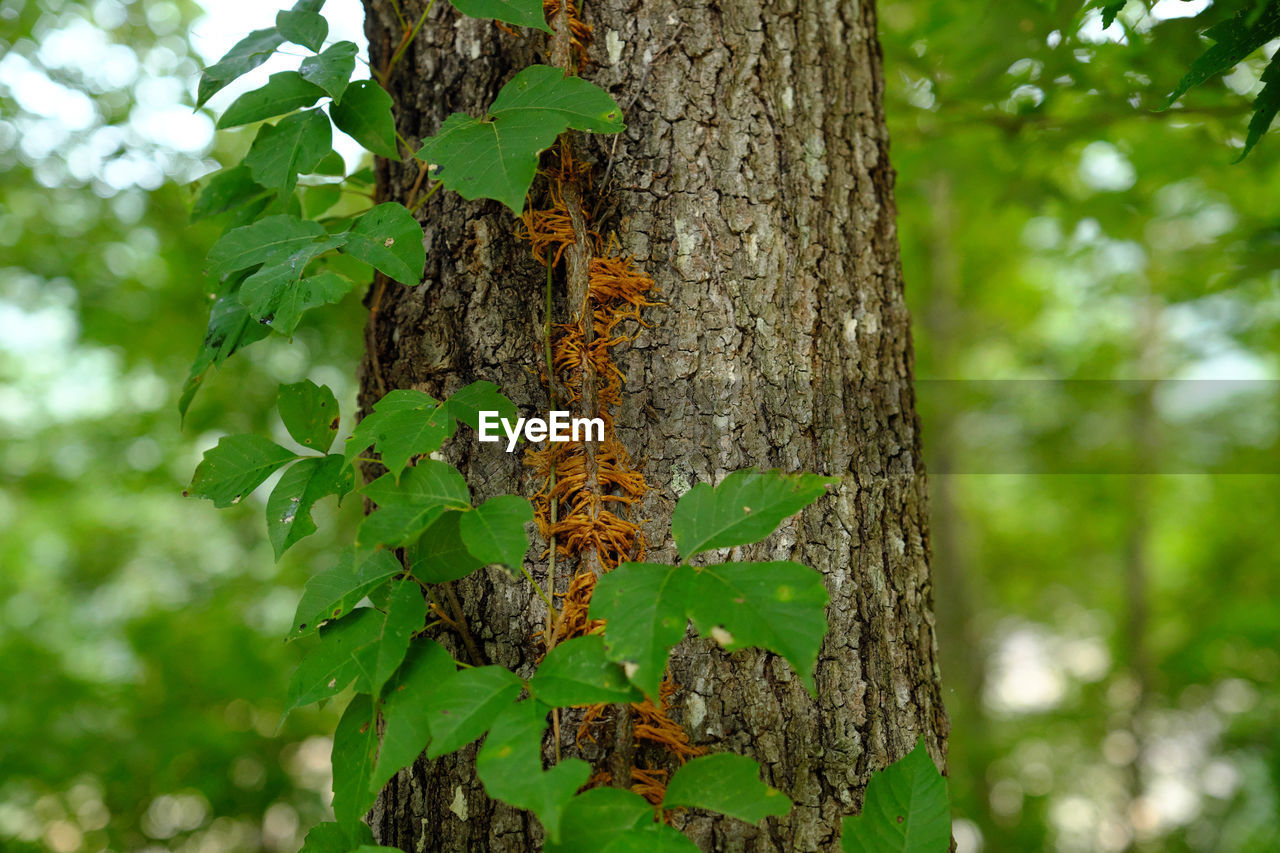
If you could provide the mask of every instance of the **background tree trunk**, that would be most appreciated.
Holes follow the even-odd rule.
[[[907,752],[922,736],[941,765],[948,725],[939,694],[928,562],[927,505],[911,382],[911,343],[901,281],[874,9],[855,0],[754,2],[596,0],[582,10],[594,34],[584,75],[611,92],[625,110],[625,133],[575,142],[577,157],[594,163],[600,215],[593,225],[616,240],[656,282],[648,329],[614,354],[626,377],[616,431],[651,485],[638,510],[654,562],[673,557],[668,520],[676,498],[692,485],[749,465],[839,475],[842,485],[763,546],[743,549],[743,558],[793,559],[823,571],[831,597],[829,633],[815,673],[820,697],[814,702],[783,660],[755,652],[724,653],[705,640],[683,642],[672,659],[672,713],[699,746],[751,755],[762,763],[765,780],[792,796],[797,810],[760,828],[694,811],[675,819],[703,850],[801,851],[838,849],[839,817],[858,811],[868,775]],[[442,395],[478,378],[496,381],[526,414],[549,408],[541,378],[544,270],[515,236],[515,219],[495,202],[471,203],[442,191],[419,209],[428,253],[425,284],[413,289],[374,282],[362,385],[365,410],[388,389],[411,387]],[[511,36],[439,3],[390,80],[401,133],[415,145],[455,110],[479,114],[516,69],[547,58],[544,35]],[[412,850],[536,850],[542,837],[536,820],[489,800],[472,774],[475,748],[401,772],[381,794],[372,821],[380,842]],[[525,585],[491,569],[457,584],[457,595],[485,660],[528,672],[536,662],[546,609]],[[449,450],[480,499],[507,492],[529,495],[538,487],[519,456],[462,435]],[[366,0],[372,63],[379,68],[394,49],[401,29],[390,0]],[[379,162],[380,196],[409,202],[419,164]],[[580,751],[589,760],[631,749],[623,719],[615,736]],[[401,3],[405,19],[416,20],[424,3]],[[554,319],[569,319],[560,293]],[[545,563],[529,564],[536,577],[546,577]],[[562,746],[574,749],[571,726]]]

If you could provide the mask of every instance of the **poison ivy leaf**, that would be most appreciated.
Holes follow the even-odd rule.
[[[293,439],[305,447],[325,453],[329,450],[337,433],[339,422],[339,407],[335,396],[328,386],[319,386],[307,378],[297,383],[280,385],[277,406],[284,425]]]
[[[671,827],[662,824],[653,823],[631,828],[620,834],[610,843],[602,849],[601,853],[694,853],[699,850],[686,836]]]
[[[395,848],[375,845],[362,845],[350,852],[352,853],[404,853],[399,848]]]
[[[497,716],[517,699],[523,689],[522,681],[510,671],[501,666],[485,666],[460,671],[441,682],[439,688],[427,697],[425,704],[432,739],[427,751],[427,757],[433,759],[457,750],[478,738],[490,727]]]
[[[609,787],[601,787],[588,790],[569,801],[561,815],[559,842],[547,842],[544,853],[599,853],[612,841],[632,828],[640,829],[646,824],[652,824],[654,820],[654,809],[643,797],[630,791]]]
[[[307,217],[315,219],[328,210],[340,200],[342,192],[340,186],[336,184],[324,184],[303,187],[303,209]]]
[[[530,544],[524,526],[533,520],[532,508],[526,499],[513,495],[493,497],[460,519],[460,533],[469,551],[486,564],[500,564],[516,571],[521,565]]]
[[[211,97],[231,82],[266,61],[285,40],[275,27],[253,31],[234,45],[217,63],[204,69],[198,85],[196,108],[203,106]]]
[[[320,224],[289,215],[277,215],[264,218],[253,223],[227,232],[212,247],[206,259],[208,274],[216,278],[260,264],[277,264],[286,262],[290,257],[329,236]]]
[[[178,405],[180,416],[184,417],[200,386],[209,367],[220,364],[237,350],[269,335],[269,329],[255,321],[246,308],[240,304],[236,295],[228,295],[217,299],[213,304],[205,336],[189,371],[188,378],[184,384]]]
[[[339,693],[355,680],[358,689],[369,690],[372,650],[381,636],[386,616],[376,608],[359,608],[342,618],[321,627],[319,631],[319,643],[306,654],[292,676],[286,697],[285,717],[296,708],[326,699]]]
[[[529,699],[506,707],[496,718],[476,758],[476,773],[490,796],[518,808],[530,810],[538,817],[551,840],[559,840],[561,813],[576,791],[587,782],[591,772],[590,764],[578,758],[567,758],[544,772],[542,762],[542,742],[547,723],[548,707]]]
[[[263,124],[243,162],[249,167],[256,182],[263,186],[276,189],[281,195],[287,195],[293,191],[299,173],[309,173],[332,148],[332,135],[329,119],[321,110],[311,109],[287,116],[274,125]]]
[[[781,655],[790,662],[810,692],[816,691],[812,673],[827,625],[824,611],[829,599],[820,574],[811,568],[793,562],[769,562],[765,563],[727,563],[695,569],[687,611],[702,636],[711,636],[728,650],[759,646]]]
[[[315,632],[323,622],[336,619],[346,614],[371,591],[404,570],[391,551],[377,550],[370,555],[358,557],[351,547],[343,551],[336,566],[312,577],[307,583],[296,612],[289,638],[296,638]]]
[[[376,792],[370,791],[378,744],[376,717],[370,695],[358,694],[349,703],[335,731],[331,757],[333,772],[333,810],[339,825],[350,833],[360,821],[376,799]]]
[[[192,495],[213,500],[215,506],[220,508],[233,505],[260,485],[275,471],[290,461],[296,459],[297,455],[260,436],[248,434],[221,437],[216,447],[206,451],[195,473],[188,492]]]
[[[465,577],[485,565],[483,561],[471,554],[463,542],[459,530],[459,520],[465,513],[457,511],[445,511],[424,532],[418,541],[408,549],[407,560],[409,568],[414,577],[425,583],[443,583]]]
[[[502,88],[485,118],[477,119],[457,112],[447,118],[437,135],[426,140],[416,156],[432,165],[432,175],[467,199],[492,198],[502,202],[518,215],[536,171],[539,155],[567,128],[600,133],[618,133],[624,128],[619,106],[604,90],[578,77],[566,77],[561,69],[535,64],[518,73]]]
[[[770,535],[783,520],[798,512],[824,494],[826,486],[835,482],[832,478],[809,474],[785,475],[778,471],[761,471],[746,469],[731,473],[714,489],[707,483],[697,484],[678,500],[671,521],[672,534],[681,554],[686,560],[703,551],[753,543]]]
[[[315,174],[340,177],[345,175],[345,161],[342,156],[335,151],[330,151],[320,162],[315,168],[313,172]]]
[[[438,450],[455,429],[452,417],[438,402],[423,392],[411,389],[396,389],[389,392],[374,404],[373,411],[359,423],[346,443],[345,454],[349,462],[372,445],[380,454],[383,465],[398,478],[413,457],[428,454]]]
[[[951,820],[946,785],[921,741],[907,756],[873,775],[867,788],[862,814],[843,819],[842,850],[846,853],[946,853],[950,846]]]
[[[456,469],[442,461],[426,459],[406,470],[397,485],[393,474],[386,474],[364,487],[363,492],[380,507],[364,520],[357,537],[357,544],[363,547],[380,543],[398,546],[407,545],[447,509],[467,508],[470,504],[469,495],[465,481]]]
[[[324,822],[314,826],[308,833],[303,846],[299,853],[349,853],[356,845],[373,842],[372,832],[368,826],[362,823],[353,828],[353,832],[350,836],[335,822]]]
[[[479,411],[498,411],[500,416],[514,422],[518,415],[515,405],[499,391],[497,385],[489,381],[481,380],[462,387],[445,402],[453,417],[475,430],[479,430]]]
[[[355,58],[358,52],[358,46],[353,42],[344,40],[335,43],[315,56],[308,57],[302,60],[299,69],[300,75],[306,80],[318,86],[331,96],[335,103],[340,101],[348,85],[355,68]]]
[[[423,638],[412,643],[403,664],[388,684],[382,710],[385,726],[380,753],[370,789],[376,792],[401,768],[411,765],[425,750],[430,740],[429,714],[424,700],[456,671],[450,654],[436,642]]]
[[[567,640],[559,644],[547,654],[530,683],[530,689],[539,701],[554,707],[567,707],[600,703],[638,702],[643,698],[638,690],[629,684],[621,666],[608,659],[603,638],[597,634]]]
[[[591,619],[607,619],[604,637],[610,658],[621,663],[628,677],[649,697],[656,700],[670,649],[683,638],[687,625],[685,603],[690,600],[691,569],[686,566],[670,566],[642,563],[626,563],[599,578],[592,596],[589,613]]]
[[[285,551],[298,541],[316,532],[316,526],[311,516],[311,510],[317,501],[329,495],[345,496],[353,487],[352,470],[340,455],[333,454],[322,457],[308,457],[301,460],[287,470],[276,485],[267,501],[266,514],[269,537],[278,561]]]
[[[535,28],[551,33],[551,29],[546,22],[542,0],[450,0],[451,4],[460,12],[470,17],[482,19],[491,19],[514,25]]]
[[[376,155],[398,161],[400,157],[397,147],[391,97],[373,80],[360,80],[349,83],[340,101],[335,101],[330,107],[330,116],[337,127],[347,133],[368,150]]]
[[[393,585],[385,620],[383,633],[377,645],[371,684],[371,693],[378,695],[386,683],[398,669],[405,658],[413,634],[424,627],[426,612],[426,604],[421,587],[413,579],[405,579]]]
[[[355,285],[350,279],[332,272],[322,272],[291,283],[287,283],[278,294],[278,301],[265,303],[271,313],[270,327],[282,334],[291,334],[296,328],[303,313],[320,305],[336,303],[348,294]]]
[[[196,222],[241,209],[251,218],[269,203],[272,193],[254,181],[250,170],[245,164],[229,169],[224,169],[213,176],[201,191],[192,208],[191,221]]]
[[[361,216],[348,233],[343,252],[369,264],[400,283],[415,286],[421,283],[425,264],[425,253],[422,228],[403,205],[393,202],[387,202],[377,206]]]
[[[665,810],[683,807],[706,809],[728,815],[755,824],[766,817],[786,815],[793,805],[785,795],[759,780],[759,764],[749,757],[728,753],[720,753],[692,759],[676,771],[670,779],[662,805]]]
[[[276,13],[276,29],[286,40],[306,47],[314,52],[318,52],[328,34],[328,23],[323,16],[312,11],[304,10],[286,10]]]
[[[230,128],[288,113],[300,108],[309,107],[326,94],[323,89],[306,80],[297,71],[286,71],[272,74],[264,86],[241,95],[217,121],[218,129]]]

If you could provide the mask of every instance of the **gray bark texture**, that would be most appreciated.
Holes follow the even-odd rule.
[[[841,485],[767,541],[731,554],[750,559],[791,559],[822,571],[831,597],[828,634],[816,670],[818,699],[811,698],[785,661],[760,652],[725,653],[710,641],[689,637],[673,655],[671,714],[702,748],[748,754],[761,762],[765,780],[795,800],[792,814],[754,826],[695,810],[673,818],[703,851],[838,851],[841,817],[858,812],[869,775],[907,753],[921,737],[942,767],[948,726],[940,695],[932,610],[925,482],[911,381],[912,351],[900,269],[874,6],[857,0],[684,0],[586,0],[581,16],[595,29],[583,73],[623,105],[627,128],[619,137],[575,137],[575,156],[594,165],[595,183],[583,206],[598,211],[593,227],[619,244],[657,284],[639,336],[613,356],[626,377],[615,429],[651,487],[631,518],[642,521],[650,562],[671,561],[670,515],[676,499],[693,485],[751,466],[836,475]],[[411,387],[442,395],[479,378],[494,381],[529,415],[549,408],[542,380],[544,269],[516,237],[515,217],[495,202],[467,202],[445,190],[417,209],[427,248],[426,280],[417,288],[374,282],[360,403],[367,410],[387,389]],[[479,115],[515,70],[548,59],[549,39],[536,31],[514,36],[438,2],[389,81],[401,134],[415,146],[456,110]],[[537,819],[490,800],[473,775],[476,746],[400,772],[381,794],[370,821],[380,842],[410,851],[521,851],[542,849]],[[529,674],[537,663],[546,609],[526,584],[491,568],[456,584],[455,591],[483,659]],[[448,449],[479,500],[501,493],[530,494],[539,487],[518,453],[479,443],[464,429]],[[610,735],[577,746],[574,721],[564,720],[561,748],[607,769],[631,767],[631,739],[621,712]],[[399,43],[401,27],[390,0],[365,0],[373,66],[381,67]],[[409,202],[420,164],[379,162],[380,198]],[[541,581],[548,573],[537,542],[527,567]],[[399,4],[411,23],[423,12],[423,0]],[[552,319],[569,319],[561,281]],[[440,634],[462,659],[468,652],[456,636]]]

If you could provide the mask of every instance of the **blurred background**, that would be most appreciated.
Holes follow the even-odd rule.
[[[952,718],[950,785],[960,851],[1264,851],[1280,849],[1280,625],[1275,528],[1279,515],[1280,143],[1273,135],[1236,166],[1265,58],[1259,55],[1184,97],[1176,110],[1153,112],[1203,48],[1205,0],[1131,1],[1112,27],[1071,1],[880,0],[905,278],[915,323],[919,398],[931,477],[935,595],[946,698]],[[18,851],[293,851],[327,806],[332,709],[297,712],[277,731],[285,685],[299,653],[282,642],[302,585],[357,520],[354,501],[274,566],[258,499],[226,512],[179,496],[202,452],[224,432],[275,432],[275,384],[309,377],[332,386],[350,415],[363,312],[353,296],[300,329],[292,342],[271,338],[226,363],[180,426],[175,401],[206,320],[200,266],[216,230],[187,220],[193,181],[248,147],[246,133],[214,135],[211,115],[274,68],[269,64],[197,114],[190,109],[197,72],[253,27],[269,25],[283,3],[0,0],[0,680],[0,849]],[[331,37],[362,41],[356,0],[329,0]]]

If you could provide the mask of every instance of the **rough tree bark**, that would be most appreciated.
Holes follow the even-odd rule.
[[[900,269],[874,7],[864,0],[727,0],[588,0],[581,14],[595,28],[585,75],[612,93],[625,110],[626,133],[577,142],[577,153],[609,176],[596,224],[653,276],[661,306],[645,309],[650,328],[614,356],[627,376],[617,432],[651,486],[639,512],[654,561],[673,557],[668,524],[674,500],[693,484],[751,465],[839,475],[842,485],[761,547],[743,549],[745,558],[792,559],[823,571],[832,600],[814,702],[782,660],[749,651],[728,655],[704,640],[687,640],[675,650],[672,713],[698,745],[752,755],[762,763],[764,778],[797,802],[792,815],[756,826],[692,811],[675,819],[703,850],[801,851],[838,849],[839,817],[858,811],[869,774],[905,754],[922,737],[941,766],[948,724],[939,693],[928,560],[927,504],[911,381],[911,344]],[[412,289],[374,283],[362,384],[365,410],[388,389],[411,387],[442,395],[478,378],[495,381],[527,413],[548,409],[541,381],[543,269],[515,237],[514,217],[494,202],[470,203],[443,191],[419,209],[428,256],[425,283]],[[438,3],[390,82],[401,133],[415,145],[455,110],[479,114],[516,69],[547,58],[543,35],[513,36]],[[475,747],[401,772],[381,794],[371,820],[380,842],[412,851],[540,850],[537,820],[489,800],[472,773]],[[528,672],[536,662],[545,609],[527,587],[494,570],[458,583],[455,591],[486,661]],[[449,451],[480,498],[537,488],[518,454],[462,438]],[[373,66],[382,66],[399,41],[400,26],[391,0],[365,0]],[[380,196],[408,202],[418,163],[379,163]],[[596,761],[631,748],[621,721],[616,738],[581,753]],[[422,13],[423,0],[399,4],[410,22]],[[545,578],[546,565],[530,562],[535,577]],[[561,293],[555,319],[568,319]],[[571,726],[563,748],[574,750]]]

